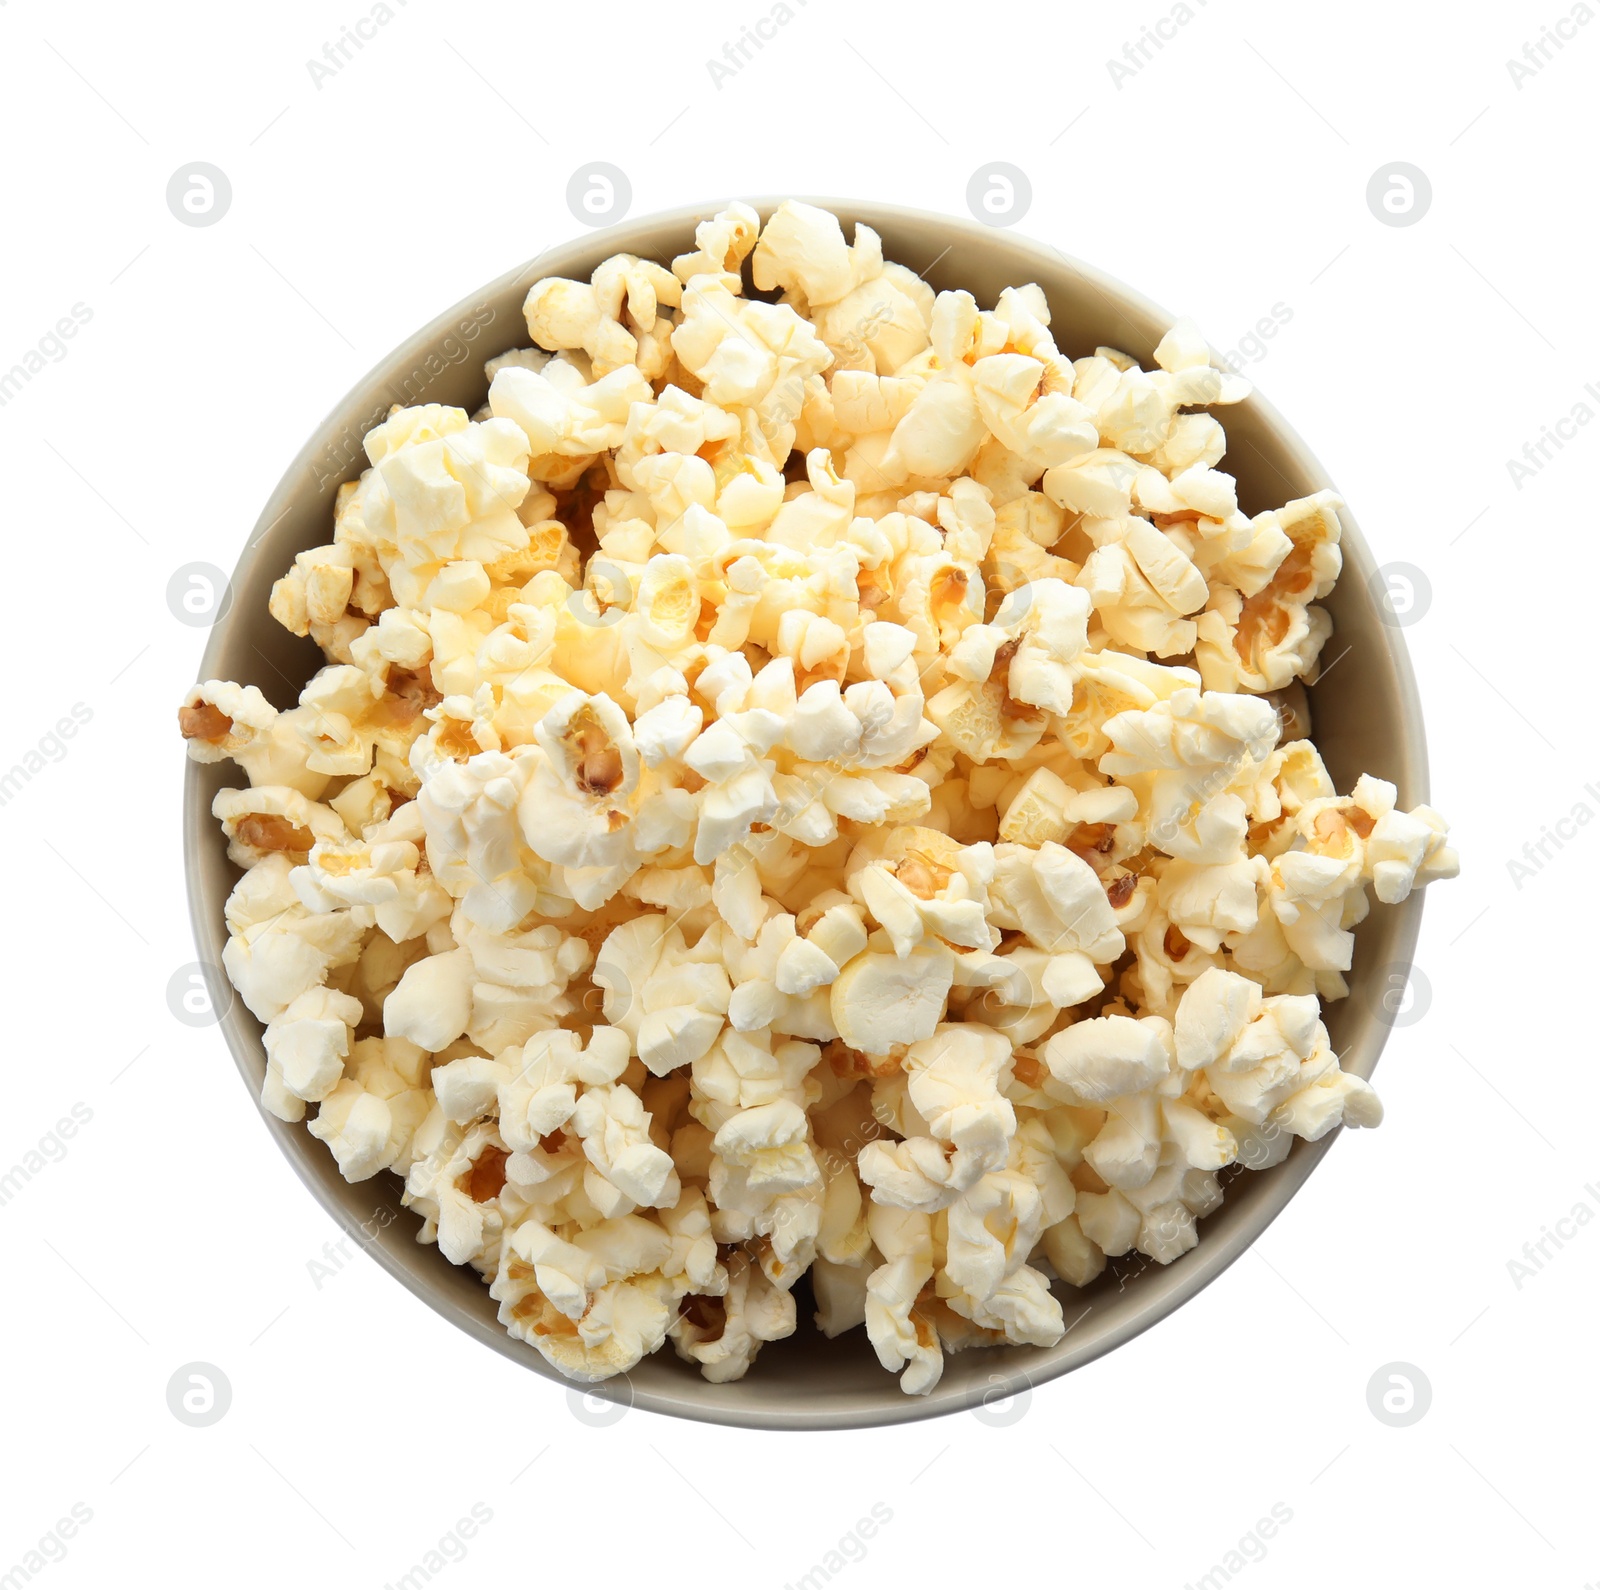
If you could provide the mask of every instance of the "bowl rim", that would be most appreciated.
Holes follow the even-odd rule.
[[[1069,1346],[1070,1329],[1042,1370],[1006,1369],[1003,1354],[986,1384],[940,1386],[923,1398],[900,1393],[894,1374],[884,1371],[884,1393],[868,1406],[765,1409],[713,1400],[715,1388],[684,1366],[683,1390],[636,1389],[627,1374],[585,1387],[568,1379],[525,1344],[459,1304],[403,1249],[374,1240],[366,1251],[413,1295],[476,1340],[576,1395],[702,1422],[751,1429],[839,1430],[908,1423],[995,1403],[1082,1368],[1171,1316],[1231,1266],[1287,1207],[1344,1129],[1338,1127],[1315,1144],[1297,1140],[1289,1157],[1267,1173],[1275,1182],[1248,1219],[1228,1230],[1207,1232],[1149,1305]],[[229,578],[232,592],[247,585],[268,534],[289,511],[336,426],[348,429],[359,401],[416,363],[479,306],[535,276],[583,269],[580,257],[597,263],[652,229],[681,228],[685,249],[696,224],[730,203],[727,199],[654,211],[559,242],[465,296],[377,361],[320,420],[267,499]],[[1116,316],[1129,312],[1170,324],[1177,318],[1128,285],[1041,239],[942,213],[860,199],[805,195],[801,201],[881,230],[902,222],[1001,246],[1017,262],[1020,282],[1035,263],[1054,273],[1064,268],[1101,297]],[[329,1215],[343,1224],[336,1167],[327,1150],[298,1123],[283,1123],[259,1107],[257,1078],[264,1054],[260,1023],[234,997],[219,1022],[242,1081],[295,1173]],[[221,911],[197,858],[218,839],[201,764],[186,759],[182,813],[185,884],[190,918],[203,969],[220,969],[224,934]],[[1403,736],[1397,782],[1412,802],[1428,800],[1428,768],[1422,704],[1401,630],[1379,625]],[[1316,490],[1333,484],[1304,441],[1252,383],[1251,409]],[[1424,890],[1389,910],[1392,964],[1410,965],[1420,927]],[[1368,1010],[1346,1053],[1358,1051],[1349,1069],[1369,1077],[1388,1036],[1389,1027]],[[236,601],[223,606],[207,635],[197,679],[213,678],[232,626],[249,618]],[[1350,510],[1341,512],[1345,565],[1341,577],[1373,578],[1374,562]],[[745,198],[764,220],[788,195]],[[406,1244],[419,1256],[438,1258],[419,1245]]]

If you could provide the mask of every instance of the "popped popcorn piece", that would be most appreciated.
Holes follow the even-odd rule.
[[[1318,656],[1333,627],[1325,610],[1313,605],[1332,590],[1341,570],[1339,499],[1332,491],[1322,491],[1278,509],[1267,527],[1278,530],[1283,550],[1266,584],[1247,596],[1239,587],[1220,583],[1213,588],[1206,612],[1198,622],[1197,661],[1209,689],[1262,691],[1282,689],[1298,676],[1314,682]]]
[[[910,1045],[902,1061],[910,1103],[928,1123],[929,1137],[908,1139],[896,1145],[873,1143],[862,1149],[859,1160],[861,1178],[884,1204],[927,1212],[948,1207],[988,1172],[1003,1167],[1017,1122],[1013,1107],[1000,1091],[1002,1073],[1011,1060],[1011,1042],[1005,1035],[976,1025],[946,1024],[932,1038]]]
[[[741,1378],[751,1369],[761,1344],[793,1335],[797,1323],[793,1293],[770,1282],[760,1265],[745,1260],[731,1269],[723,1295],[700,1294],[692,1297],[671,1328],[676,1352],[686,1360],[699,1365],[703,1377],[715,1384]]]
[[[230,937],[222,955],[224,969],[253,1015],[265,1023],[284,1013],[303,993],[322,985],[332,971],[355,962],[372,921],[361,908],[313,912],[300,901],[290,881],[292,865],[289,855],[274,851],[252,866],[233,888],[225,910]]]
[[[364,1019],[360,1000],[321,985],[299,996],[267,1024],[264,1039],[270,1070],[275,1073],[275,1081],[298,1100],[317,1103],[331,1093],[343,1076],[345,1056],[349,1053],[354,1028]]]
[[[681,929],[656,913],[620,925],[607,936],[596,960],[593,980],[603,991],[603,1008],[607,1021],[627,1035],[633,1050],[652,1074],[659,1076],[704,1056],[721,1033],[732,996],[732,984],[713,944],[706,945],[706,954],[688,947]]]
[[[310,768],[290,714],[280,714],[253,685],[241,687],[228,681],[207,680],[192,688],[179,710],[179,725],[189,759],[206,764],[230,758],[245,771],[253,787],[268,786],[290,787],[314,802],[325,792],[330,776]]]
[[[551,1364],[572,1379],[589,1384],[627,1371],[664,1342],[673,1318],[678,1288],[660,1269],[672,1260],[672,1240],[663,1225],[629,1213],[582,1229],[572,1226],[570,1239],[531,1217],[519,1224],[505,1245],[490,1293],[500,1305],[499,1318],[511,1334],[537,1348]]]
[[[838,1033],[845,1043],[866,1053],[883,1054],[895,1043],[909,1043],[931,1036],[939,1023],[954,976],[954,955],[941,944],[919,944],[904,955],[864,950],[848,962],[830,987],[829,1007]]]
[[[1157,1016],[1140,1020],[1114,1015],[1077,1022],[1054,1036],[1045,1047],[1044,1058],[1049,1068],[1052,1087],[1067,1102],[1075,1104],[1105,1104],[1112,1100],[1143,1094],[1166,1078],[1173,1060],[1173,1039],[1167,1023]]]
[[[1367,1081],[1339,1070],[1314,995],[1262,997],[1257,986],[1239,975],[1214,969],[1190,987],[1179,1007],[1179,1022],[1188,1037],[1179,1040],[1184,1061],[1202,1065],[1209,1088],[1232,1117],[1258,1127],[1270,1121],[1276,1129],[1315,1140],[1337,1124],[1376,1125],[1381,1119],[1381,1107]]]
[[[348,837],[342,819],[331,809],[286,786],[264,786],[243,790],[221,789],[213,799],[212,813],[221,823],[229,842],[229,859],[236,865],[248,868],[272,855],[307,857],[318,840],[342,841]]]
[[[868,1335],[883,1367],[900,1375],[901,1390],[911,1395],[927,1395],[942,1377],[943,1359],[939,1336],[922,1296],[933,1280],[933,1242],[930,1216],[873,1204],[867,1218],[874,1245],[884,1261],[867,1277],[865,1319]]]
[[[404,1038],[433,1053],[442,1050],[464,1034],[471,1018],[474,967],[470,950],[458,948],[426,957],[410,966],[386,1001],[384,1009],[385,1036]]]
[[[636,364],[650,378],[662,374],[666,362],[659,349],[660,339],[651,339],[661,308],[677,306],[681,299],[681,284],[673,274],[651,261],[620,253],[601,263],[589,284],[548,277],[532,285],[523,308],[530,336],[541,347],[552,350],[583,349],[598,380],[619,368]],[[552,360],[546,370],[560,363]]]

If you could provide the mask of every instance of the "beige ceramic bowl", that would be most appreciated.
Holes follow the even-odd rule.
[[[906,1397],[877,1362],[861,1329],[829,1342],[809,1325],[810,1298],[802,1294],[798,1334],[763,1349],[751,1374],[734,1384],[710,1385],[666,1347],[625,1376],[593,1389],[596,1396],[682,1417],[757,1428],[837,1429],[908,1421],[991,1403],[1084,1365],[1163,1319],[1224,1271],[1279,1214],[1338,1136],[1301,1144],[1275,1169],[1231,1178],[1223,1208],[1202,1223],[1199,1245],[1168,1267],[1115,1264],[1089,1289],[1062,1288],[1069,1331],[1054,1348],[981,1349],[950,1355],[937,1390],[925,1398]],[[543,276],[586,278],[601,260],[622,250],[666,262],[690,248],[694,225],[717,206],[699,206],[631,221],[575,240],[490,284],[407,340],[364,378],[319,425],[268,501],[232,576],[232,602],[211,632],[199,675],[255,684],[280,707],[288,707],[322,658],[311,642],[290,637],[267,613],[269,589],[298,551],[330,540],[335,489],[364,465],[359,439],[394,403],[443,402],[474,410],[485,400],[484,360],[529,341],[520,306],[532,281]],[[1004,286],[1037,281],[1048,296],[1057,344],[1072,358],[1109,343],[1148,364],[1172,317],[1119,283],[1047,246],[969,221],[874,203],[816,199],[847,223],[866,222],[881,234],[885,256],[923,273],[935,288],[966,288],[988,306]],[[1398,629],[1385,622],[1372,593],[1374,560],[1348,513],[1344,520],[1344,574],[1330,601],[1339,666],[1311,695],[1315,738],[1340,789],[1364,770],[1396,782],[1405,807],[1429,798],[1424,733],[1415,683]],[[502,1331],[485,1284],[414,1239],[419,1220],[399,1204],[400,1183],[387,1173],[355,1186],[343,1181],[328,1150],[304,1129],[263,1115],[262,1121],[315,1197],[399,1282],[470,1336],[550,1380],[560,1378],[537,1353]],[[1346,1069],[1370,1077],[1389,1029],[1382,997],[1393,969],[1408,966],[1419,928],[1421,895],[1397,907],[1378,906],[1360,929],[1350,997],[1328,1010],[1328,1027]],[[1260,396],[1223,412],[1242,508],[1252,513],[1331,484],[1298,437]],[[189,763],[184,816],[189,900],[203,962],[221,965],[224,902],[236,876],[209,805],[235,769]],[[220,1024],[247,1086],[257,1096],[265,1064],[261,1025],[235,1000]],[[764,219],[776,206],[755,201]]]

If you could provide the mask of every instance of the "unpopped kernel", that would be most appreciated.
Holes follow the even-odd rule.
[[[531,344],[491,361],[484,408],[398,407],[365,438],[369,468],[339,490],[331,544],[301,553],[273,591],[271,613],[328,658],[285,712],[252,687],[207,680],[179,709],[190,757],[240,768],[213,806],[241,875],[227,904],[226,971],[266,1030],[265,1108],[322,1138],[347,1179],[399,1175],[427,1240],[486,1279],[505,1328],[578,1382],[622,1373],[667,1342],[712,1382],[737,1378],[797,1324],[796,1283],[809,1272],[824,1333],[862,1328],[906,1393],[930,1392],[950,1351],[999,1342],[1051,1345],[1063,1335],[1062,1295],[1131,1250],[1164,1265],[1194,1245],[1229,1165],[1265,1166],[1339,1125],[1377,1125],[1378,1098],[1332,1054],[1320,1003],[1344,997],[1356,929],[1370,908],[1458,870],[1443,819],[1371,776],[1339,795],[1312,741],[1304,691],[1333,626],[1320,604],[1341,572],[1339,500],[1329,491],[1248,517],[1239,508],[1214,410],[1249,395],[1186,321],[1166,333],[1150,371],[1111,347],[1063,355],[1038,286],[1008,288],[990,309],[884,261],[876,233],[791,201],[765,223],[741,203],[702,223],[672,269],[619,254],[583,282],[540,280],[525,304]]]

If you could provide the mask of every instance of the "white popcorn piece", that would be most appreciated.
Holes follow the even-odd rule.
[[[535,1219],[524,1220],[503,1245],[499,1268],[489,1292],[500,1305],[500,1321],[514,1337],[528,1342],[568,1378],[589,1384],[628,1370],[664,1343],[673,1318],[677,1287],[659,1269],[672,1258],[673,1241],[661,1224],[627,1213],[583,1229],[573,1228],[570,1240]]]
[[[1086,1235],[1077,1215],[1073,1214],[1046,1229],[1041,1238],[1045,1256],[1058,1278],[1069,1286],[1086,1287],[1103,1272],[1107,1261],[1104,1251]]]
[[[681,302],[681,283],[672,273],[651,261],[622,253],[603,261],[588,284],[550,277],[535,283],[525,300],[524,313],[533,342],[546,349],[583,349],[598,378],[620,366],[628,366],[639,360],[642,339],[622,326],[624,307],[629,321],[644,338],[656,328],[658,313]],[[649,369],[656,376],[665,366]]]
[[[1450,827],[1432,808],[1420,805],[1407,814],[1390,808],[1378,815],[1367,837],[1364,852],[1366,873],[1371,877],[1376,895],[1384,904],[1396,904],[1407,898],[1413,888],[1434,880],[1452,878],[1459,874],[1459,861],[1454,850],[1445,843]]]
[[[348,838],[344,823],[335,811],[286,786],[264,786],[243,790],[221,789],[212,801],[212,813],[220,821],[229,840],[229,859],[239,866],[249,867],[274,854],[304,858],[318,840],[340,841]]]
[[[892,1372],[900,1372],[900,1388],[909,1395],[924,1395],[933,1390],[942,1374],[943,1360],[938,1334],[921,1299],[923,1289],[933,1281],[933,1249],[930,1216],[873,1205],[868,1216],[873,1241],[884,1262],[868,1276],[865,1318],[868,1334],[881,1364]]]
[[[946,1024],[931,1038],[909,1046],[903,1062],[910,1102],[927,1123],[930,1135],[891,1146],[873,1142],[860,1151],[860,1175],[882,1203],[927,1212],[947,1207],[986,1173],[1004,1166],[1016,1124],[1014,1108],[1000,1092],[1000,1079],[1012,1056],[1008,1037],[975,1025]]]
[[[574,1003],[566,991],[573,980],[589,969],[594,955],[583,939],[566,935],[554,924],[503,933],[492,932],[468,920],[461,920],[456,927],[460,944],[471,953],[473,964],[472,1007],[466,1037],[493,1055],[574,1014]]]
[[[578,1101],[571,1120],[590,1162],[605,1178],[636,1205],[669,1209],[678,1203],[681,1189],[670,1155],[649,1139],[650,1119],[636,1093],[624,1085],[587,1087]]]
[[[616,866],[626,856],[629,842],[629,800],[639,785],[639,756],[626,715],[609,697],[575,692],[554,706],[534,730],[544,756],[521,794],[518,810],[523,836],[530,849],[547,861],[574,868]]]
[[[905,956],[926,938],[938,939],[955,948],[992,950],[999,938],[986,922],[987,887],[993,875],[993,850],[988,845],[961,847],[934,829],[901,826],[888,833],[873,855],[863,845],[853,858],[846,885],[870,918],[886,930],[897,955]]]
[[[345,906],[370,906],[377,926],[396,943],[413,939],[448,917],[454,903],[441,885],[421,869],[421,812],[409,802],[395,819],[371,825],[368,837],[358,841],[318,841],[308,854],[307,864],[290,875],[299,898],[312,910],[330,910]]]
[[[386,1101],[362,1089],[353,1081],[342,1081],[323,1099],[317,1118],[309,1124],[311,1133],[327,1144],[335,1158],[342,1176],[351,1183],[366,1180],[388,1166],[393,1158],[391,1146],[392,1116]]]
[[[359,909],[312,912],[300,902],[289,880],[292,867],[288,857],[280,852],[268,855],[244,874],[230,895],[226,911],[230,937],[223,953],[224,970],[254,1016],[267,1023],[291,1006],[299,996],[322,984],[331,971],[356,961],[371,921]]]
[[[1043,481],[1043,490],[1052,502],[1068,511],[1102,519],[1121,519],[1129,514],[1133,486],[1139,467],[1131,457],[1115,448],[1096,448],[1077,455],[1047,471]]]
[[[586,1050],[578,1034],[557,1028],[533,1034],[524,1044],[506,1049],[497,1062],[503,1070],[496,1072],[497,1112],[501,1134],[510,1149],[530,1152],[566,1126],[577,1106],[579,1086],[603,1087],[618,1082],[629,1059],[623,1035],[613,1029],[598,1029]]]
[[[280,714],[254,686],[240,686],[227,681],[207,680],[191,688],[179,710],[179,724],[189,759],[207,764],[230,758],[244,771],[254,787],[269,786],[290,787],[314,802],[325,792],[329,777],[310,768],[290,714]]]
[[[637,1055],[653,1075],[661,1076],[706,1054],[722,1030],[733,988],[720,959],[702,958],[686,947],[683,932],[660,915],[647,915],[618,926],[607,937],[597,957],[593,977],[602,990],[605,1018],[627,1035]]]
[[[759,1265],[746,1260],[731,1267],[724,1295],[693,1297],[671,1329],[677,1354],[700,1367],[703,1377],[715,1384],[741,1378],[752,1366],[761,1344],[793,1335],[797,1322],[793,1294],[771,1282]]]
[[[508,930],[537,908],[557,911],[555,881],[548,866],[527,847],[518,819],[518,804],[534,770],[534,757],[524,748],[513,755],[488,751],[459,762],[450,759],[430,760],[425,750],[417,752],[426,772],[416,802],[425,825],[426,853],[432,872],[470,920],[493,930]]]
[[[752,257],[752,277],[758,290],[784,289],[815,309],[837,302],[882,267],[882,258],[872,229],[858,226],[856,247],[847,249],[839,221],[829,212],[790,199],[779,206],[763,228]]]
[[[1190,984],[1180,1002],[1173,1028],[1177,1063],[1185,1071],[1201,1070],[1222,1060],[1246,1025],[1255,1019],[1263,1006],[1260,986],[1246,977],[1211,968]]]
[[[1063,1334],[1060,1306],[1042,1288],[1032,1297],[1020,1289],[1027,1286],[1025,1262],[1039,1238],[1043,1220],[1043,1203],[1033,1182],[1012,1170],[988,1173],[951,1205],[947,1218],[946,1255],[940,1279],[948,1285],[940,1289],[956,1310],[984,1324],[973,1304],[987,1305],[987,1312],[999,1315],[1008,1340],[1051,1346]],[[1010,1298],[1003,1296],[1008,1280],[1012,1283]]]
[[[756,245],[761,229],[760,217],[750,206],[735,200],[714,216],[699,223],[694,233],[695,251],[675,258],[672,263],[673,274],[683,283],[703,274],[716,274],[731,278],[726,283],[730,291],[738,291],[738,268]]]
[[[1079,1021],[1052,1037],[1042,1053],[1050,1072],[1052,1091],[1073,1104],[1101,1104],[1139,1094],[1161,1082],[1169,1073],[1174,1060],[1172,1031],[1159,1016],[1138,1020],[1114,1015]]]
[[[813,1317],[818,1330],[831,1339],[865,1324],[868,1297],[867,1280],[872,1268],[866,1261],[851,1266],[833,1262],[820,1255],[814,1261],[810,1274],[818,1307]]]
[[[1047,842],[1035,848],[1004,843],[995,847],[990,919],[996,926],[1024,933],[1033,946],[1052,955],[1076,955],[1098,964],[1113,962],[1123,951],[1124,941],[1105,889],[1093,868],[1076,853],[1055,842]]]
[[[431,1052],[439,1052],[464,1034],[471,1018],[474,969],[471,953],[465,949],[455,949],[426,957],[409,967],[384,1005],[385,1036],[406,1039]]]
[[[932,1036],[941,1018],[954,975],[953,954],[942,945],[919,944],[904,955],[866,950],[850,960],[830,987],[829,1007],[840,1037],[851,1047],[867,1053],[883,1054],[895,1043],[910,1043]]]
[[[1195,322],[1187,317],[1174,322],[1153,351],[1154,362],[1163,370],[1173,373],[1210,365],[1209,347]]]
[[[1325,611],[1313,604],[1330,592],[1341,570],[1339,498],[1328,490],[1284,505],[1266,525],[1281,533],[1283,554],[1266,583],[1249,596],[1226,584],[1215,585],[1207,609],[1199,620],[1196,659],[1209,690],[1281,690],[1299,675],[1315,680],[1316,659],[1333,626]]]
[[[343,1076],[345,1057],[349,1054],[354,1029],[364,1019],[360,1000],[321,985],[299,996],[268,1024],[263,1038],[269,1062],[282,1086],[297,1099],[313,1103],[328,1097]]]

